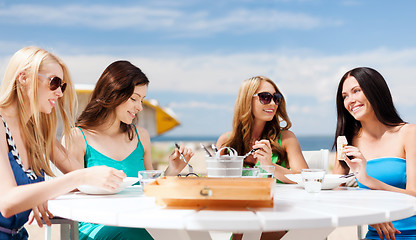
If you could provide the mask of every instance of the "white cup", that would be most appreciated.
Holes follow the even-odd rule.
[[[301,172],[303,184],[306,191],[310,193],[316,193],[321,191],[322,187],[322,183],[324,179],[325,175],[325,170],[321,169],[302,169]]]

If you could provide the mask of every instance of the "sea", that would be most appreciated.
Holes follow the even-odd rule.
[[[314,150],[327,149],[333,151],[332,147],[334,138],[333,136],[297,136],[299,142],[303,151],[309,151]],[[160,136],[154,137],[150,140],[153,142],[210,142],[214,143],[218,140],[218,136],[166,136],[162,135]]]

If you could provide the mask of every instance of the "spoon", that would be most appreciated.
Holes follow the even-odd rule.
[[[188,165],[190,173],[191,172],[193,172],[193,167],[187,162],[185,158],[181,152],[179,152],[181,157],[184,162]],[[180,148],[178,144],[176,142],[175,144],[176,148],[179,150]]]
[[[218,152],[218,151],[217,147],[213,144],[211,146],[214,151],[217,152]]]
[[[249,156],[251,154],[258,150],[260,148],[255,148],[251,150],[243,156],[243,160]]]
[[[201,146],[206,152],[209,157],[212,157],[212,155],[206,147],[201,143],[200,144]]]
[[[357,174],[359,173],[357,172],[353,172],[345,175],[343,175],[338,178],[348,178],[356,175]]]

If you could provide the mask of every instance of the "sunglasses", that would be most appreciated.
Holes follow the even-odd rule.
[[[270,103],[273,98],[274,103],[276,104],[280,104],[283,98],[282,94],[278,93],[274,93],[273,96],[271,93],[267,92],[260,92],[262,93],[257,93],[252,96],[258,96],[259,98],[260,103],[264,104],[265,105]]]
[[[42,74],[38,74],[38,75],[46,78],[49,79],[49,87],[52,92],[60,87],[63,94],[66,88],[67,84],[68,83],[64,83],[62,84],[63,80],[62,82],[61,78],[57,77],[56,76],[51,78],[47,76]]]

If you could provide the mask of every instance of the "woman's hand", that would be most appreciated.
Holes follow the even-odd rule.
[[[192,158],[194,154],[192,150],[190,148],[186,148],[182,145],[180,145],[178,150],[176,147],[169,157],[169,165],[168,170],[165,175],[176,175],[180,173],[187,164],[184,162],[180,155],[181,152],[184,157],[185,157],[186,162],[189,162],[191,158]]]
[[[43,225],[42,218],[46,225],[51,226],[51,224],[50,219],[54,217],[52,213],[49,212],[47,202],[45,202],[33,208],[29,216],[28,224],[32,224],[32,223],[35,219],[39,227],[42,227]]]
[[[271,145],[269,140],[262,139],[264,140],[255,141],[255,144],[253,145],[253,149],[258,148],[252,155],[254,156],[252,157],[256,159],[259,161],[261,165],[272,165],[271,159],[272,157],[272,150]]]
[[[345,146],[344,151],[344,152],[347,156],[346,160],[345,161],[348,165],[353,173],[355,173],[357,180],[363,179],[367,174],[366,169],[367,161],[358,148],[353,146]]]
[[[387,222],[383,223],[371,225],[369,226],[373,227],[376,230],[381,240],[385,239],[390,240],[395,240],[395,234],[401,234],[401,232],[394,227],[392,223],[393,222]],[[383,236],[384,234],[384,238]]]
[[[103,188],[107,190],[112,191],[116,190],[122,182],[126,175],[122,170],[118,170],[107,166],[96,166],[78,170],[80,171],[84,171],[85,175],[83,181],[80,185],[91,185]]]

